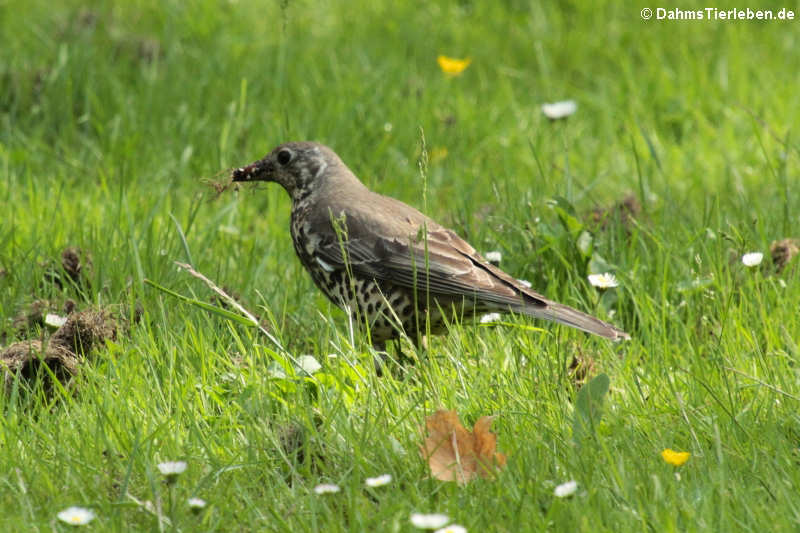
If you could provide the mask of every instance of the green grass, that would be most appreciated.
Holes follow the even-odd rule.
[[[130,333],[94,352],[68,390],[0,396],[0,531],[67,530],[54,515],[71,504],[93,508],[95,531],[158,531],[159,521],[132,500],[157,502],[173,523],[166,531],[409,531],[411,512],[444,512],[471,531],[796,531],[800,525],[800,373],[799,268],[776,275],[768,257],[772,240],[800,236],[797,75],[800,41],[795,23],[641,21],[640,6],[601,2],[530,6],[525,2],[245,2],[35,2],[0,2],[0,269],[0,343],[19,339],[10,320],[34,298],[144,309]],[[315,288],[295,257],[288,232],[289,199],[277,185],[215,195],[202,181],[251,161],[290,138],[318,140],[332,146],[369,187],[417,206],[485,251],[503,251],[502,267],[548,296],[611,320],[633,334],[632,342],[615,345],[564,328],[513,317],[502,327],[458,326],[434,341],[403,379],[375,377],[366,339]],[[509,463],[495,481],[479,480],[462,488],[430,479],[417,451],[424,417],[441,407],[457,409],[466,425],[489,413]],[[242,297],[293,355],[314,354],[323,368],[311,378],[296,376],[274,345],[255,331],[178,301],[144,283],[145,279],[207,302],[213,293],[176,266],[182,260]],[[575,389],[567,365],[580,352],[611,379],[602,420],[578,446],[573,439]],[[583,255],[575,243],[593,208],[612,204],[631,192],[643,211],[628,229],[618,218],[594,233],[593,252]],[[90,288],[83,292],[42,282],[66,245],[91,252]],[[568,98],[580,105],[570,120],[551,123],[539,111],[541,103]],[[435,64],[438,53],[473,59],[461,77],[445,78]],[[585,279],[597,267],[616,272],[621,287],[600,295]],[[155,464],[177,458],[189,464],[172,488],[164,484]],[[658,455],[666,447],[693,453],[678,473]],[[301,428],[303,457],[287,453],[281,443],[291,429]],[[746,269],[737,258],[749,250],[766,253],[763,269]],[[575,498],[556,499],[552,488],[573,478],[581,485]],[[364,489],[363,478],[386,473],[395,478],[389,487]],[[342,493],[319,497],[311,489],[322,481],[341,484]],[[418,169],[423,132],[430,163],[425,184]],[[192,495],[210,502],[206,511],[194,516],[184,503]]]

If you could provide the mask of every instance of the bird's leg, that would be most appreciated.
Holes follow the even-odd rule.
[[[374,363],[377,377],[382,377],[388,368],[396,379],[401,379],[406,375],[406,365],[415,365],[417,357],[406,355],[403,349],[403,342],[401,338],[396,338],[393,340],[394,352],[394,357],[391,356],[386,349],[386,342],[373,343],[373,348],[375,351]]]
[[[396,355],[396,360],[399,366],[403,369],[407,364],[413,366],[416,362],[417,358],[414,356],[407,356],[403,350],[403,345],[402,338],[398,338],[394,339],[394,344]],[[418,346],[415,342],[415,346],[419,347]]]
[[[385,341],[373,342],[373,348],[376,353],[374,357],[374,363],[376,375],[379,377],[383,377],[383,370],[387,363],[389,358],[386,349],[386,344]]]

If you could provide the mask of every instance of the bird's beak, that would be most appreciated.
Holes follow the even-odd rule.
[[[269,181],[269,166],[263,159],[246,166],[235,169],[232,174],[232,181],[237,182],[260,181]]]

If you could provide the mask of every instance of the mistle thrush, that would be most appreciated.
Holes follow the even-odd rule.
[[[565,305],[554,302],[535,292],[489,262],[454,232],[442,226],[415,209],[395,199],[370,191],[329,147],[310,142],[290,142],[278,146],[262,159],[233,172],[233,182],[266,181],[279,183],[292,198],[291,235],[296,253],[317,286],[335,304],[357,315],[360,322],[368,324],[372,343],[382,348],[386,341],[398,337],[403,330],[413,341],[427,332],[442,333],[448,313],[459,313],[464,316],[488,312],[514,312],[554,321],[613,340],[630,338],[628,334],[612,325]]]

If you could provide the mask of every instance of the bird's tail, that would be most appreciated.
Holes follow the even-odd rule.
[[[565,305],[549,301],[544,305],[530,305],[518,308],[517,311],[534,317],[550,320],[615,341],[630,339],[630,335],[618,328],[597,318]]]

